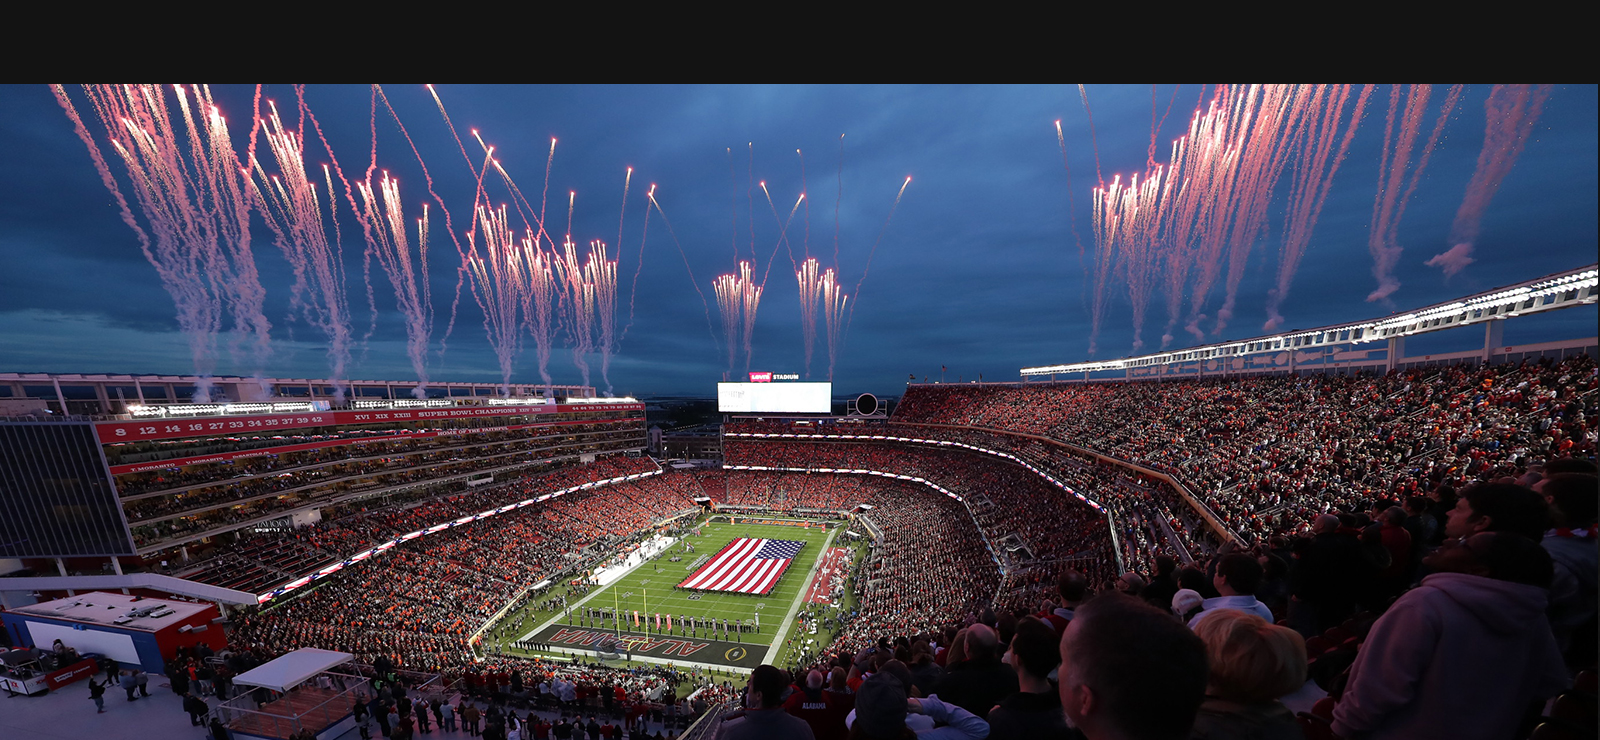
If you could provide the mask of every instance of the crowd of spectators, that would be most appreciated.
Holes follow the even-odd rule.
[[[585,550],[602,555],[631,536],[648,531],[677,514],[698,508],[692,500],[697,494],[691,474],[675,471],[578,491],[421,537],[359,562],[306,587],[308,592],[242,617],[239,630],[246,640],[278,652],[304,647],[330,647],[372,659],[381,654],[403,667],[431,670],[461,667],[473,658],[467,640],[494,614],[541,582],[562,577],[582,578],[574,569]],[[615,458],[565,470],[485,496],[461,496],[329,522],[290,534],[315,542],[371,544],[514,500],[591,481],[641,472],[648,460]]]
[[[961,442],[1025,459],[1111,511],[1122,550],[1114,552],[1105,516],[1023,467],[990,455],[901,442],[821,439],[860,430],[811,427],[803,440],[727,437],[728,463],[802,469],[864,469],[923,478],[962,496],[961,502],[908,482],[868,476],[765,472],[671,473],[575,493],[413,541],[344,571],[281,607],[241,617],[238,634],[268,654],[301,646],[332,647],[422,670],[479,671],[465,638],[535,582],[557,575],[582,552],[612,552],[633,536],[694,507],[695,497],[772,510],[862,511],[880,535],[852,585],[858,602],[830,646],[793,650],[795,671],[779,680],[759,669],[746,689],[747,716],[726,728],[765,726],[759,713],[781,708],[805,720],[814,737],[893,737],[920,729],[917,707],[976,737],[1041,737],[1101,737],[1236,737],[1241,728],[1304,732],[1310,737],[1526,736],[1556,694],[1575,692],[1573,675],[1596,664],[1596,511],[1600,490],[1594,477],[1595,366],[1581,358],[1512,367],[1449,367],[1371,377],[1300,377],[1064,386],[913,388],[882,433]],[[513,492],[430,500],[326,523],[295,535],[345,549],[518,498]],[[1209,533],[1194,505],[1161,476],[1145,475],[1123,461],[1173,476],[1238,537]],[[575,468],[552,473],[531,487],[548,490],[603,476]],[[797,425],[744,421],[728,431],[796,433]],[[1328,697],[1297,716],[1279,700],[1308,693]],[[832,713],[829,691],[857,713]],[[623,689],[648,699],[649,679]],[[900,714],[885,711],[884,698],[900,697]]]
[[[1033,738],[1248,738],[1579,737],[1594,731],[1597,548],[1594,535],[1600,491],[1593,460],[1560,456],[1514,479],[1499,478],[1468,483],[1437,523],[1420,501],[1376,501],[1361,511],[1319,515],[1309,536],[1280,536],[1247,548],[1233,541],[1186,564],[1161,554],[1149,572],[1127,572],[1103,589],[1077,569],[1063,568],[1038,601],[992,607],[974,603],[922,624],[851,623],[852,634],[824,651],[799,653],[780,690],[753,675],[745,703],[750,709],[779,708],[806,722],[815,738],[898,738],[933,730],[906,697],[960,708],[988,726],[983,728],[952,712],[948,737]],[[884,678],[891,675],[902,709],[878,726]]]
[[[968,502],[972,516],[991,543],[1013,537],[1024,560],[1047,560],[1095,554],[1110,555],[1109,536],[1104,517],[1027,469],[991,456],[958,450],[945,450],[887,443],[779,441],[728,438],[724,444],[725,460],[730,464],[809,469],[861,469],[921,478],[954,492]],[[831,476],[817,475],[812,477],[824,482]],[[825,485],[839,487],[829,480]]]
[[[142,546],[314,504],[320,501],[334,501],[366,493],[436,481],[434,496],[441,487],[463,489],[467,475],[480,472],[501,474],[543,464],[533,456],[550,452],[538,441],[529,441],[465,458],[458,452],[438,452],[399,458],[379,458],[327,466],[271,477],[250,479],[236,484],[231,482],[171,495],[162,494],[127,502],[124,506],[129,515],[135,542]]]
[[[1439,487],[1511,472],[1533,461],[1561,455],[1594,455],[1597,418],[1596,367],[1591,357],[1579,356],[1560,361],[1487,366],[1455,365],[1373,375],[1342,376],[1322,375],[1030,386],[912,386],[902,401],[891,425],[948,424],[1038,435],[1177,475],[1233,530],[1250,539],[1307,530],[1315,515],[1381,496],[1401,498]]]

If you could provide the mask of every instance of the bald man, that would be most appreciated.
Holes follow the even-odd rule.
[[[1015,671],[1001,660],[1002,651],[998,635],[994,630],[984,624],[975,624],[965,630],[963,648],[965,659],[953,665],[949,665],[935,692],[944,701],[959,706],[980,717],[987,717],[988,712],[1004,698],[1019,691],[1019,682]]]

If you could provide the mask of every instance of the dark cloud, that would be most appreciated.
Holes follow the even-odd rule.
[[[798,148],[804,151],[808,202],[789,230],[790,249],[778,251],[757,323],[753,367],[799,371],[804,363],[790,253],[833,261],[836,187],[840,178],[839,263],[852,294],[880,230],[884,233],[864,284],[836,374],[840,391],[894,393],[908,373],[933,376],[943,364],[969,378],[1013,379],[1019,366],[1086,359],[1090,326],[1083,265],[1093,261],[1088,199],[1097,168],[1088,123],[1076,87],[965,86],[553,87],[442,86],[438,89],[463,136],[477,127],[536,207],[551,135],[560,139],[550,181],[549,228],[565,232],[567,192],[577,190],[573,238],[615,241],[624,167],[636,168],[622,242],[622,324],[644,224],[644,191],[654,182],[684,255],[652,213],[632,326],[611,369],[617,390],[640,393],[708,392],[726,367],[713,305],[711,331],[695,285],[711,300],[710,280],[740,257],[768,261],[779,231],[760,189],[749,197],[747,171],[766,183],[782,216],[802,189]],[[1382,138],[1382,102],[1375,102],[1337,179],[1282,313],[1289,328],[1343,321],[1432,302],[1594,261],[1597,238],[1596,87],[1555,87],[1535,135],[1488,210],[1469,265],[1451,277],[1424,262],[1452,248],[1446,237],[1481,148],[1486,87],[1470,86],[1401,224],[1400,287],[1387,307],[1362,300],[1376,287],[1366,243]],[[62,111],[44,86],[5,86],[0,95],[0,264],[5,369],[180,372],[190,369],[171,303],[117,212]],[[428,200],[422,170],[385,110],[370,124],[371,95],[363,86],[313,86],[306,93],[348,177],[359,178],[368,167],[369,124],[377,130],[377,166],[398,176],[411,214]],[[396,84],[385,88],[419,148],[459,231],[465,231],[475,182],[424,88]],[[1104,177],[1143,170],[1150,142],[1150,87],[1088,87]],[[278,346],[265,373],[312,377],[327,372],[321,338],[289,317],[290,270],[259,225],[254,246]],[[464,287],[446,355],[429,357],[435,379],[493,380],[498,374],[472,294]],[[355,354],[353,377],[408,377],[402,325],[384,274],[373,272],[377,330]],[[1281,207],[1275,204],[1268,233],[1255,247],[1226,337],[1258,334],[1277,267]],[[459,259],[436,206],[430,276],[436,307],[435,351],[451,316]],[[344,246],[353,329],[363,337],[371,319],[354,222],[346,218]],[[1102,358],[1129,353],[1133,336],[1125,289],[1113,286],[1099,341]],[[1189,119],[1200,89],[1185,85],[1156,139],[1158,162]],[[238,141],[248,133],[251,87],[216,90]],[[1155,294],[1142,336],[1154,348],[1166,323],[1165,298]],[[1052,122],[1062,119],[1074,188],[1069,192]],[[568,352],[557,350],[550,370],[562,382],[578,379]],[[519,381],[538,377],[530,338],[516,365]],[[896,191],[907,174],[915,177],[887,231],[882,228]],[[1581,323],[1554,321],[1533,331],[1568,337]],[[826,373],[827,349],[819,340],[811,374]],[[287,106],[294,90],[272,85],[265,94]],[[224,353],[220,372],[251,373]],[[1089,255],[1080,259],[1068,207]],[[1162,86],[1155,97],[1164,111],[1172,89]],[[1220,284],[1206,307],[1212,316],[1221,302]],[[490,183],[496,203],[509,197],[500,183]],[[838,136],[846,133],[841,174]],[[309,159],[327,159],[314,142]],[[482,156],[468,136],[468,155]]]

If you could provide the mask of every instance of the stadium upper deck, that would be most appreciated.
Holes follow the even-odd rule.
[[[631,399],[580,398],[472,399],[362,399],[335,410],[324,401],[195,404],[128,404],[126,413],[110,419],[14,419],[0,423],[0,449],[7,450],[5,472],[22,494],[9,503],[0,554],[15,557],[115,555],[158,557],[170,550],[236,530],[315,522],[323,507],[350,501],[451,492],[564,460],[642,450],[646,445],[643,404]]]

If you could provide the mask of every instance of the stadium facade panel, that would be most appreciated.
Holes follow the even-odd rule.
[[[0,529],[9,535],[0,550],[7,557],[43,557],[132,555],[165,560],[185,546],[231,532],[300,526],[318,521],[323,507],[360,501],[378,504],[461,491],[533,472],[567,460],[585,460],[616,453],[637,453],[646,447],[644,405],[631,399],[484,399],[356,400],[348,408],[330,409],[326,402],[287,402],[129,405],[128,413],[95,421],[0,420],[1,438],[16,451],[0,460],[0,473],[8,482],[5,506],[16,511]]]
[[[132,555],[134,546],[91,423],[43,421],[0,423],[0,507],[0,557],[59,557]]]

